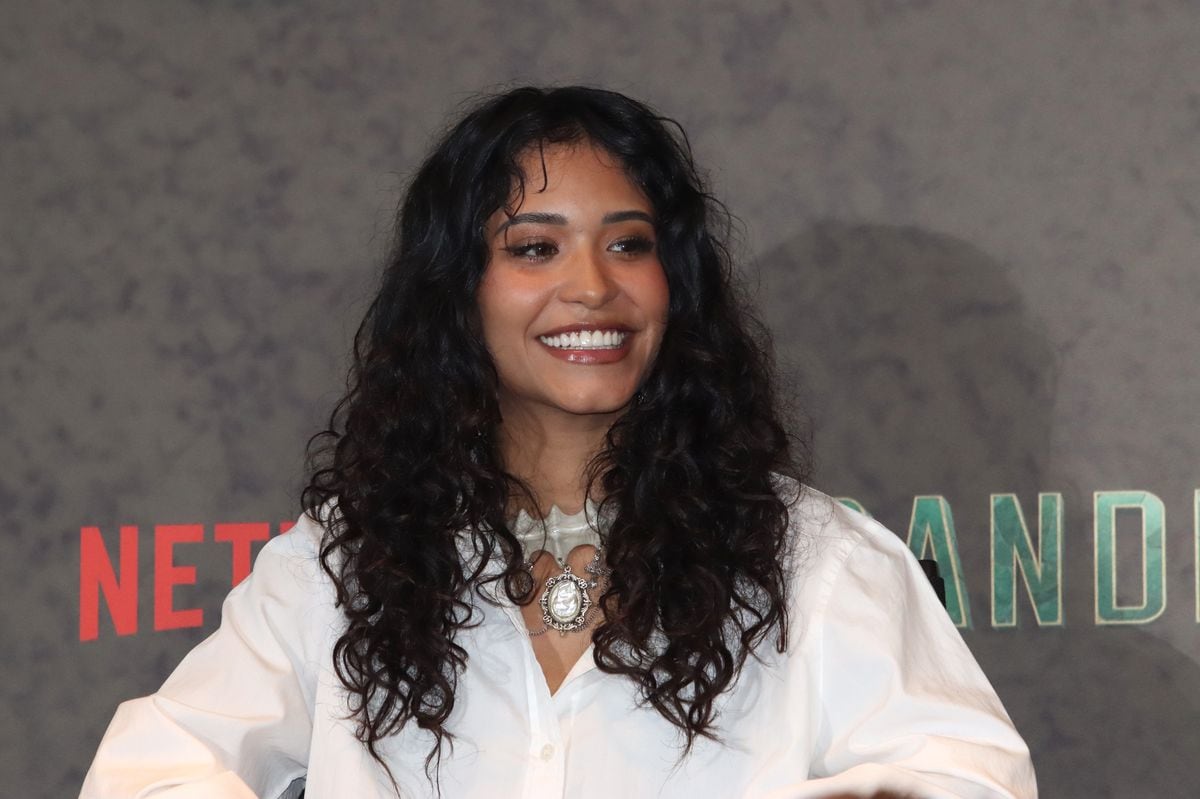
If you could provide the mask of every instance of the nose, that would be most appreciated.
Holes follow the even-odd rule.
[[[610,266],[604,262],[603,256],[590,251],[583,251],[565,264],[566,268],[559,295],[563,301],[582,304],[590,308],[601,307],[613,299],[620,291],[619,286],[610,272]]]

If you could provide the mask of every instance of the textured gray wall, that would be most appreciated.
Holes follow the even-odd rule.
[[[303,446],[339,393],[350,334],[362,311],[400,185],[456,105],[480,89],[516,82],[599,82],[646,99],[682,121],[721,195],[745,223],[744,259],[801,407],[815,419],[820,488],[856,498],[903,535],[914,494],[942,494],[952,503],[976,627],[965,634],[1033,748],[1045,797],[1194,797],[1200,790],[1192,762],[1200,744],[1200,640],[1197,635],[1191,493],[1200,485],[1196,407],[1200,353],[1200,5],[1183,2],[975,2],[685,3],[671,2],[366,4],[237,2],[7,3],[0,28],[0,264],[0,520],[10,545],[0,564],[4,678],[0,692],[0,782],[10,796],[71,796],[118,700],[150,691],[217,619],[230,568],[228,549],[210,542],[215,522],[280,521],[295,515]],[[1140,627],[1097,627],[1092,615],[1092,491],[1123,488],[1152,490],[1166,502],[1168,610]],[[1065,625],[1037,629],[1021,592],[1018,630],[989,628],[988,495],[1019,491],[1029,519],[1037,491],[1064,492]],[[117,637],[103,612],[98,640],[78,641],[80,526],[99,525],[111,550],[121,523],[141,526],[140,626],[136,637]],[[153,633],[153,525],[202,522],[209,544],[179,546],[176,561],[197,567],[198,585],[176,589],[176,605],[205,608],[205,629]]]

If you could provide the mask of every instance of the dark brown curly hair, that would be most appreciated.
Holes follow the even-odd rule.
[[[730,215],[706,192],[681,129],[646,106],[618,93],[582,87],[517,89],[479,102],[446,133],[413,177],[399,210],[396,238],[377,294],[357,332],[347,393],[309,447],[311,478],[301,497],[307,511],[328,525],[321,556],[347,623],[332,653],[337,673],[349,692],[359,737],[378,761],[377,742],[411,724],[433,733],[435,743],[425,764],[432,777],[453,731],[446,726],[469,655],[456,641],[458,631],[475,622],[473,608],[482,583],[501,580],[509,601],[528,602],[532,593],[507,513],[514,495],[533,496],[529,488],[506,470],[498,452],[498,377],[481,335],[476,292],[488,261],[484,222],[527,184],[518,162],[532,147],[585,141],[610,153],[653,205],[659,258],[669,283],[669,316],[659,355],[630,408],[608,431],[605,447],[589,465],[589,496],[600,497],[602,514],[613,519],[604,541],[612,581],[600,600],[607,614],[593,634],[595,666],[634,682],[643,700],[681,731],[684,757],[697,736],[716,737],[714,701],[732,684],[748,655],[773,632],[773,646],[783,652],[788,621],[783,563],[788,517],[772,472],[804,477],[777,411],[767,336],[736,293],[728,249]],[[486,579],[483,566],[497,559],[504,567]]]

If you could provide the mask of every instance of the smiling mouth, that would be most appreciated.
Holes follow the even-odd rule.
[[[618,349],[630,334],[628,332],[613,330],[596,330],[592,331],[584,330],[550,336],[538,336],[538,340],[549,347],[562,350],[595,350]]]

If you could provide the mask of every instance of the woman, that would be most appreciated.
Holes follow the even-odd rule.
[[[445,136],[414,177],[400,211],[397,240],[379,292],[357,336],[350,391],[314,445],[315,466],[298,527],[265,547],[251,578],[229,595],[220,631],[190,654],[156,695],[121,705],[83,789],[90,796],[275,796],[305,774],[309,798],[387,796],[821,796],[889,790],[933,797],[1034,796],[1028,752],[904,546],[890,533],[782,475],[791,471],[787,437],[776,415],[767,356],[732,291],[721,207],[705,192],[678,127],[623,95],[585,88],[524,89],[484,100]]]

